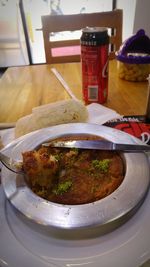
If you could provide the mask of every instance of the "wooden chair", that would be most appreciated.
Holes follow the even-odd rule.
[[[111,46],[110,59],[115,58],[115,53],[119,48],[122,42],[122,29],[123,11],[118,9],[112,11],[96,13],[81,14],[69,15],[50,15],[42,16],[42,26],[44,41],[46,59],[46,63],[53,63],[76,62],[80,62],[80,42],[81,30],[87,26],[96,27],[106,27],[111,29],[110,42]],[[77,38],[70,40],[57,40],[53,41],[50,39],[57,37],[57,34],[62,32],[67,31],[71,32],[72,37],[74,33],[74,31],[80,30],[80,34]],[[68,53],[66,56],[66,52]]]

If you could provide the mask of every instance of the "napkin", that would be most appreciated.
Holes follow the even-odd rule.
[[[106,107],[100,104],[94,103],[87,105],[88,114],[89,112],[89,117],[88,122],[90,123],[94,123],[102,125],[103,124],[111,120],[116,119],[124,117],[123,116],[119,114],[114,110]]]

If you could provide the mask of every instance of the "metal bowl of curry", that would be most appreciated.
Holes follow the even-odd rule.
[[[89,153],[87,150],[82,152],[70,150],[60,151],[49,151],[59,164],[58,157],[64,153],[61,162],[62,168],[60,173],[59,182],[57,177],[57,183],[55,183],[51,191],[46,189],[44,182],[47,184],[47,178],[44,174],[45,182],[42,178],[42,187],[38,188],[36,183],[30,183],[34,180],[27,180],[21,175],[16,175],[4,167],[2,170],[2,183],[6,196],[14,207],[27,217],[40,224],[63,229],[80,229],[92,227],[104,227],[119,222],[118,225],[135,212],[143,202],[149,187],[149,165],[146,153],[115,153],[93,151]],[[123,132],[104,126],[94,124],[82,123],[74,123],[55,126],[48,128],[42,129],[24,136],[15,143],[8,147],[7,154],[18,160],[22,160],[22,155],[26,155],[25,160],[30,159],[26,156],[27,151],[32,151],[40,144],[49,140],[53,140],[59,138],[73,137],[78,136],[102,138],[118,143],[139,144],[141,141]],[[70,167],[64,170],[65,165]],[[87,161],[90,158],[90,165]],[[97,174],[94,173],[96,168]],[[77,182],[74,183],[75,177]]]

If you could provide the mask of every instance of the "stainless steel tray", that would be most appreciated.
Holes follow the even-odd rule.
[[[34,194],[25,184],[23,176],[16,175],[4,167],[2,170],[2,183],[5,193],[11,204],[27,217],[40,224],[49,226],[53,226],[62,229],[86,229],[90,227],[101,227],[104,231],[112,227],[116,227],[122,223],[139,208],[142,203],[143,202],[149,187],[150,177],[148,158],[145,153],[123,153],[123,157],[126,167],[126,172],[124,180],[117,190],[115,190],[112,194],[101,200],[92,203],[81,205],[63,205],[50,202],[43,199]],[[15,158],[16,159],[21,159],[21,152],[32,149],[41,143],[54,138],[67,135],[86,134],[98,135],[116,143],[141,144],[143,143],[141,141],[123,132],[104,126],[94,124],[80,123],[73,124],[68,124],[55,126],[36,131],[17,140],[6,148],[6,154]]]

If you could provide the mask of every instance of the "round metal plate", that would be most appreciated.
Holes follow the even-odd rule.
[[[5,193],[7,197],[16,208],[27,217],[40,224],[66,229],[76,229],[99,226],[97,227],[108,225],[123,219],[137,209],[144,200],[144,199],[149,187],[150,174],[149,169],[148,159],[145,153],[123,153],[123,157],[126,167],[125,177],[121,185],[111,194],[105,198],[92,203],[81,205],[63,205],[50,202],[43,199],[34,194],[25,184],[23,176],[14,174],[3,166],[2,173],[2,182]],[[80,123],[76,123],[74,124],[65,124],[39,130],[23,137],[14,142],[6,148],[6,153],[16,159],[21,160],[21,153],[24,151],[31,150],[40,144],[50,139],[67,135],[86,134],[98,135],[116,143],[120,143],[139,144],[143,142],[123,132],[104,126],[94,124]]]

